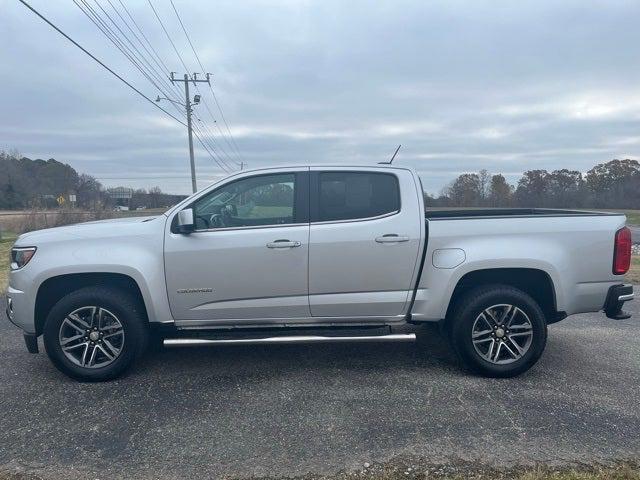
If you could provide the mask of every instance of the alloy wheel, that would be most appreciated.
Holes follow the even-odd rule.
[[[523,310],[513,305],[507,304],[498,304],[485,309],[476,317],[472,329],[472,340],[475,351],[485,360],[494,364],[507,364],[515,362],[524,356],[531,346],[533,338],[533,327],[529,318]]]
[[[66,358],[76,365],[86,368],[97,368],[104,367],[114,362],[120,355],[124,345],[125,335],[123,325],[113,313],[104,308],[97,306],[86,306],[77,309],[67,315],[61,324],[59,331],[59,344]]]

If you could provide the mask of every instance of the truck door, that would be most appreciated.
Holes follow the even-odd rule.
[[[424,228],[422,202],[418,197],[418,187],[411,172],[407,170],[382,168],[359,171],[347,168],[331,170],[311,168],[311,218],[309,250],[309,299],[311,314],[315,317],[390,317],[404,314],[418,270],[419,254]]]
[[[259,319],[277,323],[284,319],[309,317],[308,292],[308,167],[285,172],[256,174],[245,176],[214,189],[192,202],[197,230],[187,235],[171,231],[167,233],[165,244],[166,281],[171,311],[177,321],[199,321],[193,324],[239,319],[244,320]]]

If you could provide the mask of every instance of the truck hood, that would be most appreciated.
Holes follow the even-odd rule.
[[[163,215],[158,216],[130,217],[93,221],[46,229],[29,232],[19,236],[16,242],[16,246],[37,246],[44,243],[94,238],[115,237],[128,236],[143,233],[155,227],[157,223],[167,218]]]

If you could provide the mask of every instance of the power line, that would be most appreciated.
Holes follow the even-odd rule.
[[[174,51],[178,57],[184,68],[186,73],[190,70],[186,65],[182,57],[177,49],[166,28],[155,8],[151,0],[147,0],[154,14],[166,36],[172,46]],[[205,72],[204,68],[202,71]]]
[[[151,0],[147,0],[147,1],[153,12],[156,19],[160,25],[167,39],[171,45],[175,53],[180,61],[186,72],[190,71],[189,70],[184,59],[178,50],[166,27],[163,22],[158,13]],[[209,149],[205,148],[212,158],[224,169],[220,163],[211,152]],[[209,108],[205,100],[204,102],[205,106],[215,123],[215,121]],[[197,91],[200,93],[197,83],[197,81],[194,76],[193,81]],[[197,138],[200,142],[204,146],[203,140],[201,138]],[[227,164],[226,168],[232,169]],[[201,63],[198,58],[199,65],[203,65]],[[180,19],[180,24],[184,27]],[[175,5],[174,10],[175,12]]]
[[[227,122],[214,90],[213,89],[211,85],[209,85],[209,88],[211,92],[217,107],[220,112],[221,117],[225,125],[227,131],[236,150],[241,157],[242,159],[242,156],[235,140]]]
[[[69,36],[40,13],[24,0],[18,0],[24,5],[46,23],[82,51],[119,80],[155,107],[163,112],[181,124],[186,126],[186,124],[156,103],[139,90],[117,73],[101,61]]]
[[[186,114],[178,107],[179,101],[178,93],[171,94],[178,89],[172,83],[168,83],[170,86],[169,91],[159,85],[158,82],[164,86],[167,77],[157,71],[140,51],[119,27],[113,19],[100,5],[97,0],[94,0],[98,6],[132,46],[143,60],[142,60],[133,52],[127,46],[118,34],[108,26],[105,20],[88,4],[86,0],[81,0],[94,16],[95,20],[77,3],[77,0],[73,0],[74,2],[102,32],[143,75],[154,87],[166,97],[172,99],[171,105],[177,112],[180,117]],[[116,13],[122,18],[122,17],[116,9]],[[150,66],[151,70],[143,64]],[[150,77],[153,76],[157,81]]]
[[[166,80],[166,75],[169,75],[169,70],[157,53],[135,21],[121,1],[122,0],[118,0],[123,7],[126,13],[149,45],[151,52],[145,44],[116,7],[111,0],[107,0],[107,1],[111,7],[118,16],[122,22],[131,33],[148,55],[162,73],[160,76]],[[179,93],[175,84],[170,84],[178,94]]]
[[[170,2],[184,33],[200,67],[203,72],[207,71],[204,67],[196,50],[185,27],[183,22],[174,4],[173,0],[170,0]],[[232,134],[221,107],[218,101],[214,91],[210,83],[209,85],[210,89],[217,107],[219,111],[228,133],[232,141],[236,151],[239,156],[242,157],[240,153],[239,149]],[[215,120],[210,110],[209,112],[215,122]],[[205,102],[205,106],[208,108]]]
[[[162,77],[144,54],[140,51],[112,17],[102,7],[97,0],[93,0],[102,12],[115,27],[117,31],[111,28],[98,12],[91,7],[86,0],[81,0],[85,7],[84,9],[76,0],[74,2],[93,23],[143,75],[154,86],[167,98],[171,101],[172,107],[181,115],[187,113],[187,126],[189,126],[190,107],[183,106],[175,96],[168,92],[154,80],[154,78],[162,84]],[[195,193],[195,168],[192,147],[190,138],[190,159],[192,174],[192,185]],[[226,173],[228,170],[228,165],[222,165],[215,157],[215,153],[207,148],[206,151]],[[140,40],[114,6],[111,2],[109,2],[119,17],[127,26],[140,42]],[[135,51],[131,50],[123,40],[122,37],[128,42]],[[179,105],[184,107],[184,112],[177,106]],[[173,81],[170,82],[171,86],[175,88]]]
[[[197,118],[205,132],[211,140],[214,145],[215,145],[217,150],[221,151],[225,158],[231,162],[236,163],[235,161],[223,147],[216,142],[215,136],[207,124],[204,123],[201,119]]]
[[[230,171],[220,163],[201,136],[198,132],[198,130],[194,131],[194,135],[205,150],[214,160],[222,169],[225,173],[230,173]]]
[[[227,173],[233,172],[234,168],[225,162],[224,165],[221,161],[220,157],[216,154],[215,147],[212,146],[209,140],[204,133],[200,130],[196,130],[196,134],[200,143],[205,150],[223,170]]]
[[[153,46],[141,28],[135,20],[125,5],[122,0],[118,0],[119,4],[121,5],[125,12],[132,22],[140,34],[146,42],[153,53],[159,62],[164,68],[164,72],[168,75],[170,74],[170,70],[157,51]],[[177,91],[178,87],[173,84],[172,85]]]
[[[135,45],[114,20],[102,7],[97,0],[94,1],[111,22],[134,49],[137,55],[128,47],[117,32],[110,28],[106,21],[88,4],[87,0],[80,0],[92,14],[95,19],[90,16],[77,2],[77,0],[72,0],[98,28],[145,77],[153,86],[167,98],[171,100],[171,106],[177,111],[180,116],[186,115],[186,110],[179,100],[181,92],[172,82],[166,82],[170,87],[168,92],[164,87],[169,71],[162,59],[130,13],[120,0],[120,4],[154,53],[157,59],[152,55],[110,0],[107,0],[118,16],[141,44],[154,62],[161,70],[165,69],[167,74],[159,73],[147,58]],[[158,81],[152,80],[151,75]],[[158,83],[163,84],[162,88]],[[183,107],[181,110],[178,105]]]
[[[117,33],[113,31],[102,17],[84,0],[79,0],[84,4],[84,8],[77,0],[72,1],[103,34],[152,85],[166,96],[171,96],[158,83],[162,83],[162,77],[158,78],[157,71],[155,74],[144,65],[142,60],[137,56],[131,50],[122,40]],[[112,23],[114,21],[109,17]]]
[[[97,0],[93,0],[96,4],[134,50],[138,55],[139,59],[146,64],[147,71],[152,72],[154,77],[161,83],[166,79],[163,73],[158,71],[151,63],[144,54],[138,49],[134,43],[120,27],[118,24],[100,4]],[[135,34],[128,25],[119,12],[113,5],[110,0],[107,0],[116,13],[127,27],[130,29],[135,37]],[[119,38],[118,33],[113,32],[115,36]],[[140,45],[144,47],[144,43]]]
[[[163,112],[176,121],[186,127],[186,123],[176,117],[152,100],[99,59],[73,39],[34,8],[25,0],[19,0],[20,2],[61,35],[106,70],[139,95],[156,108]],[[198,136],[197,137],[209,155],[217,162],[215,157]],[[220,167],[227,173],[228,173],[225,167]],[[175,105],[173,106],[180,112],[179,108]]]
[[[234,147],[229,141],[224,133],[221,129],[210,108],[203,96],[203,102],[207,111],[208,112],[216,127],[219,132],[221,137],[232,152],[236,155],[238,159],[242,159],[242,157],[237,149],[234,149]],[[198,89],[200,94],[199,87]]]
[[[217,164],[227,173],[234,169],[228,165],[219,155],[216,155],[216,150],[211,144],[203,131],[197,124],[192,124],[193,128],[198,139],[205,149]]]

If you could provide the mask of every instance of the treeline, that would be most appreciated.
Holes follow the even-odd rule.
[[[59,207],[58,197],[65,198],[64,206],[68,206],[70,195],[75,195],[76,201],[75,207],[92,210],[110,208],[117,203],[98,180],[91,175],[80,174],[72,167],[53,159],[45,160],[37,159],[33,160],[22,156],[16,151],[8,152],[0,151],[0,210],[46,209]],[[131,199],[131,207],[159,208],[172,205],[186,197],[163,193],[158,186],[147,190],[135,190]]]
[[[596,165],[585,174],[575,170],[562,169],[553,171],[541,170],[531,170],[524,172],[516,185],[510,185],[502,174],[491,174],[485,170],[481,170],[477,173],[465,173],[459,176],[436,197],[425,194],[426,205],[433,207],[543,207],[566,208],[609,208],[640,209],[640,162],[629,159],[620,160],[616,159],[605,163]]]
[[[135,189],[129,202],[130,209],[145,208],[165,208],[176,204],[187,197],[184,195],[175,195],[162,192],[160,188],[156,186],[149,189]]]
[[[432,207],[545,207],[568,208],[617,208],[640,209],[640,162],[631,159],[615,160],[594,166],[585,174],[575,170],[561,169],[552,171],[542,170],[525,171],[515,186],[509,183],[502,174],[490,174],[487,170],[461,174],[436,197],[425,194],[426,205]],[[0,210],[11,210],[58,207],[57,198],[61,196],[68,200],[70,194],[76,195],[76,207],[94,210],[112,207],[117,203],[98,180],[90,175],[80,174],[70,166],[52,159],[46,160],[25,158],[15,152],[0,151]],[[128,204],[132,208],[159,208],[172,205],[186,197],[164,193],[158,186],[147,190],[135,190]],[[275,196],[287,195],[291,192],[273,192]]]

